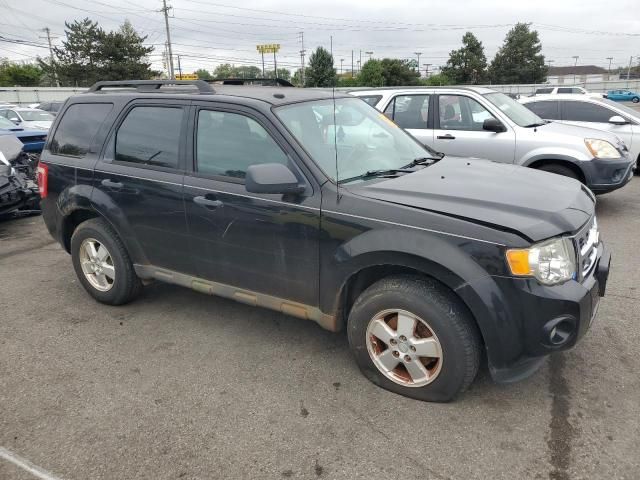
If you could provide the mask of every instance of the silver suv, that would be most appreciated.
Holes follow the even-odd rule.
[[[503,93],[480,87],[414,87],[350,91],[352,95],[357,96],[376,108],[427,146],[451,156],[476,157],[525,166],[560,174],[577,179],[597,193],[606,193],[622,187],[632,178],[634,162],[629,155],[626,145],[614,134],[589,128],[546,121]]]

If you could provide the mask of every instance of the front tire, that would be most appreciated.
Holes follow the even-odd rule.
[[[455,295],[435,280],[409,275],[388,277],[379,281],[364,291],[355,302],[348,317],[348,338],[357,363],[363,374],[374,383],[388,390],[408,397],[425,401],[445,402],[451,400],[466,389],[476,376],[480,364],[482,342],[476,325],[465,307]]]
[[[129,302],[139,295],[142,285],[134,270],[133,265],[121,240],[111,226],[104,220],[100,218],[94,218],[81,223],[75,230],[71,239],[71,250],[73,266],[80,283],[90,295],[100,302],[111,305],[119,305]]]
[[[564,176],[580,181],[580,180],[574,171],[569,168],[562,165],[554,164],[547,164],[549,165],[544,165],[538,168],[539,170]]]

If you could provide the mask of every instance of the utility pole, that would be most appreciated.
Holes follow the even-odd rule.
[[[49,48],[50,54],[50,63],[52,70],[53,76],[54,82],[55,80],[56,87],[60,87],[60,85],[55,67],[53,56],[53,51],[51,38],[49,26],[42,29],[46,34],[46,37],[48,41]],[[45,38],[43,37],[38,37],[41,38]]]
[[[354,76],[354,52],[352,49],[351,56],[351,77],[353,80]]]
[[[577,63],[579,56],[573,56],[571,57],[575,60],[574,65],[574,76],[573,83],[575,86],[576,80],[576,73]]]
[[[426,63],[422,65],[425,67],[425,78],[428,78],[429,74],[429,66],[433,65],[429,63]]]
[[[362,50],[360,50],[359,52],[358,69],[359,74],[361,69],[362,63]]]
[[[606,57],[607,60],[609,60],[608,73],[608,80],[610,80],[611,70],[611,65],[613,58],[614,57]]]
[[[163,2],[163,7],[161,10],[164,14],[166,30],[167,42],[168,47],[169,67],[169,75],[170,79],[175,79],[173,61],[172,46],[171,42],[168,15],[168,11],[171,7],[166,5],[166,0],[162,0]]]
[[[261,51],[262,65],[262,77],[265,78],[265,66],[264,55],[264,51]]]
[[[414,53],[417,57],[417,68],[418,74],[420,71],[420,57],[422,53],[423,52],[414,52]]]
[[[274,79],[276,79],[278,78],[277,71],[277,66],[276,53],[276,49],[273,50],[274,62]]]
[[[373,51],[366,51],[365,54],[367,54],[369,57],[369,61],[372,60]]]
[[[181,65],[180,56],[178,53],[177,57],[178,63],[178,70],[180,78],[182,79],[182,74]]]
[[[301,86],[304,87],[305,83],[305,78],[304,80],[305,72],[305,59],[304,38],[304,33],[300,31],[301,47],[300,53],[301,61],[301,67],[300,74]]]
[[[340,74],[344,73],[343,72],[343,64],[344,60],[342,57],[340,60]]]
[[[627,88],[629,87],[630,73],[631,68],[633,59],[633,56],[630,56],[629,64],[627,74]]]

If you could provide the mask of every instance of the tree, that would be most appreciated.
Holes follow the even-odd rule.
[[[542,48],[537,31],[531,31],[527,23],[517,23],[507,34],[503,44],[496,54],[489,68],[489,75],[492,83],[501,84],[534,83],[540,83],[545,80],[547,72],[544,56],[540,53]]]
[[[358,77],[358,84],[362,86],[376,87],[383,86],[385,81],[384,74],[384,70],[381,61],[372,59],[370,59],[364,64]]]
[[[0,86],[38,86],[43,78],[43,71],[39,66],[35,64],[11,62],[7,61],[2,61],[0,64]]]
[[[383,58],[381,62],[384,80],[384,86],[409,86],[418,84],[420,76],[419,72],[411,68],[411,62],[406,60]]]
[[[451,82],[459,84],[475,84],[482,83],[486,80],[487,74],[487,61],[484,52],[484,48],[482,44],[472,32],[466,32],[462,39],[463,46],[460,49],[451,51],[446,66],[442,68],[442,72]]]
[[[198,77],[199,79],[206,80],[211,80],[213,77],[209,71],[201,68],[201,69],[196,70],[195,73]]]
[[[230,64],[220,64],[214,69],[213,74],[214,78],[232,78],[235,76],[233,75],[234,67]]]
[[[446,75],[442,73],[438,73],[430,76],[422,82],[423,84],[429,86],[433,86],[452,85],[453,83]]]
[[[146,61],[148,55],[153,51],[153,47],[145,47],[143,44],[147,37],[140,37],[127,20],[118,31],[106,33],[97,23],[87,18],[72,23],[65,22],[65,32],[66,38],[60,47],[54,47],[54,55],[53,66],[44,60],[39,59],[40,66],[50,77],[53,73],[54,66],[62,85],[73,86],[77,85],[88,86],[100,80],[147,79],[158,73],[150,69],[151,64]]]
[[[322,47],[318,47],[309,57],[309,66],[305,73],[305,86],[310,87],[330,87],[335,85],[336,77],[336,71],[333,66],[334,60],[332,55],[327,50]]]

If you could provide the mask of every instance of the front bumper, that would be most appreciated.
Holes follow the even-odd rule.
[[[513,341],[519,348],[509,348],[510,356],[500,365],[492,364],[490,355],[489,367],[493,378],[498,382],[510,382],[522,379],[534,372],[547,354],[572,348],[586,333],[592,324],[597,313],[600,297],[604,296],[610,268],[611,254],[601,242],[598,248],[598,259],[591,273],[582,282],[570,281],[564,284],[550,287],[542,285],[533,279],[519,279],[508,277],[493,277],[503,294],[503,299],[508,299],[509,305],[505,305],[512,321],[517,323],[520,338]]]
[[[620,159],[599,159],[595,158],[581,163],[586,180],[587,186],[595,193],[607,193],[623,187],[632,179],[635,162],[627,156]]]

